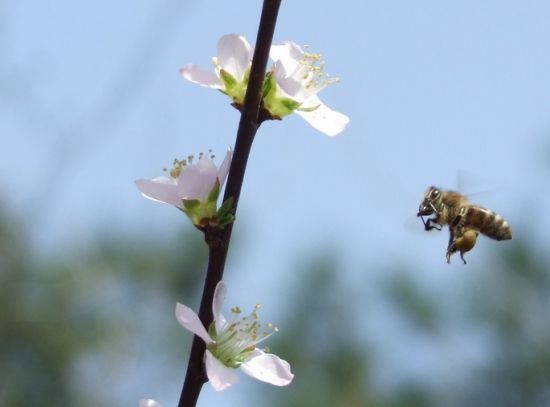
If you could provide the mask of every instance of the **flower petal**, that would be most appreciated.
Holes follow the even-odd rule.
[[[227,367],[214,357],[210,351],[206,349],[205,354],[205,366],[207,375],[210,382],[213,388],[217,391],[221,391],[226,389],[230,387],[234,384],[238,382],[238,376],[234,373],[232,369]]]
[[[227,290],[227,286],[223,281],[219,281],[216,287],[213,299],[212,308],[216,331],[218,333],[222,332],[225,327],[227,323],[226,319],[222,313],[222,307],[225,300]]]
[[[275,45],[271,46],[270,51],[270,56],[275,62],[279,61],[281,63],[288,75],[292,75],[293,72],[297,69],[300,62],[303,58],[304,53],[300,47],[294,42],[287,41],[282,43],[281,45]]]
[[[344,130],[349,121],[349,117],[341,113],[332,110],[322,103],[320,99],[316,96],[311,96],[303,105],[318,106],[315,110],[309,112],[297,110],[295,112],[303,118],[313,127],[329,136],[335,136]]]
[[[212,160],[204,156],[196,165],[189,165],[182,171],[178,179],[178,196],[182,199],[197,199],[202,202],[206,201],[208,195],[214,186],[217,178],[218,170]]]
[[[286,386],[293,380],[294,376],[291,372],[289,363],[275,355],[261,351],[256,349],[250,358],[239,367],[245,373],[261,381],[269,383],[278,386]]]
[[[213,341],[204,327],[197,314],[191,309],[183,304],[177,303],[175,313],[176,318],[180,324],[186,329],[203,339],[207,344]]]
[[[141,179],[136,180],[135,183],[143,196],[152,200],[169,204],[176,206],[181,206],[181,200],[178,195],[177,189],[177,184],[175,180],[171,178],[162,176],[164,177],[158,177],[151,180]]]
[[[243,80],[244,74],[251,64],[251,56],[252,54],[251,47],[246,38],[235,34],[228,34],[221,37],[218,43],[218,62],[221,68],[229,73],[240,82]]]
[[[196,83],[202,86],[218,89],[222,89],[222,84],[220,80],[217,75],[213,72],[205,70],[194,64],[189,64],[180,69],[180,74],[186,79],[194,83]]]
[[[305,93],[304,88],[302,83],[297,80],[293,77],[288,75],[281,61],[280,60],[275,63],[274,68],[274,72],[277,85],[282,90],[285,95],[289,97],[294,99],[300,103],[304,101],[304,97]]]
[[[223,161],[218,170],[218,179],[220,183],[220,186],[224,184],[230,168],[232,157],[232,150],[230,146],[227,151],[226,155]]]
[[[150,399],[141,399],[139,402],[139,407],[162,407],[162,405],[154,400]]]

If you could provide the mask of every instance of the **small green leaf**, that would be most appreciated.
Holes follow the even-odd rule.
[[[296,110],[302,111],[305,112],[311,112],[316,110],[320,105],[320,104],[313,107],[305,108],[297,108]]]
[[[278,101],[279,103],[292,112],[297,109],[298,109],[301,104],[301,103],[289,98],[279,98]],[[315,110],[318,106],[314,108],[311,110]]]
[[[230,198],[226,199],[220,207],[218,211],[218,213],[223,212],[231,211],[233,206],[233,197],[228,197]]]
[[[264,98],[270,93],[272,89],[276,86],[274,82],[273,74],[274,73],[270,72],[265,75],[265,76],[263,84],[262,94],[262,98]]]
[[[216,214],[217,221],[220,228],[222,228],[228,224],[232,223],[235,218],[233,214],[233,197],[230,197],[224,202],[218,210]]]
[[[238,83],[236,79],[233,76],[223,69],[221,69],[220,72],[220,76],[224,84],[225,89],[231,93],[230,91],[236,87]]]
[[[184,205],[184,210],[187,212],[191,212],[193,211],[200,206],[200,201],[196,199],[191,200],[183,199],[182,198],[183,207]]]
[[[220,183],[218,179],[217,178],[213,188],[212,189],[209,193],[207,200],[208,202],[217,201],[219,195],[220,189]]]

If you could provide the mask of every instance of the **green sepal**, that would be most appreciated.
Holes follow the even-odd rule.
[[[251,71],[251,66],[244,71],[242,83],[241,83],[243,88],[246,89],[247,85],[248,84]]]
[[[220,184],[219,179],[216,179],[214,186],[209,193],[207,199],[208,202],[217,201],[219,195],[220,189]]]
[[[215,324],[213,321],[209,326],[208,330],[207,331],[209,335],[212,339],[214,341],[217,336]]]
[[[280,98],[278,99],[279,103],[285,107],[291,113],[295,110],[297,110],[300,106],[302,104],[290,98],[283,97],[285,98]],[[312,110],[314,110],[318,107],[316,107]]]
[[[270,74],[266,75],[266,79],[263,86],[263,107],[270,113],[272,117],[277,117],[281,118],[294,112],[302,104],[292,99],[279,95],[274,75]]]
[[[264,99],[264,107],[269,111],[272,116],[281,118],[289,115],[295,111],[301,104],[292,99],[284,97],[277,97],[270,99]]]
[[[237,86],[237,80],[230,74],[225,70],[224,69],[220,69],[219,73],[221,79],[228,94],[231,94],[233,89]]]
[[[295,110],[298,110],[304,112],[311,112],[316,110],[320,105],[320,104],[313,107],[305,108],[298,108]]]
[[[182,209],[186,214],[195,226],[199,227],[199,228],[204,226],[205,221],[214,217],[216,213],[216,201],[201,202],[195,199],[189,200],[182,199],[183,208]]]
[[[201,203],[198,199],[190,200],[182,199],[183,211],[188,217],[195,226],[198,226],[200,221],[200,215],[199,215]]]
[[[188,200],[186,199],[182,199],[183,208],[182,210],[187,213],[195,211],[200,205],[200,201],[197,199]]]
[[[216,215],[217,222],[219,227],[222,228],[227,225],[235,221],[235,217],[233,214],[233,197],[229,197],[220,207],[217,212]]]
[[[220,68],[219,74],[224,86],[224,88],[222,92],[229,96],[235,103],[242,104],[244,101],[245,96],[250,74],[250,67],[244,72],[242,81],[239,81],[225,70]]]
[[[274,79],[272,79],[273,75],[273,72],[268,72],[265,76],[262,89],[262,98],[265,98],[271,91],[274,87],[275,86]]]

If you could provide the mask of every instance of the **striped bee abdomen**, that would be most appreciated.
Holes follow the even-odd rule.
[[[469,226],[476,229],[480,232],[488,237],[499,241],[502,240],[508,240],[512,238],[512,234],[511,229],[507,222],[498,214],[486,208],[475,205],[471,205],[464,208],[466,210],[460,223],[465,226]]]

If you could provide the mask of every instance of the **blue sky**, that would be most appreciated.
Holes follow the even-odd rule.
[[[446,234],[424,234],[415,214],[423,191],[431,184],[456,189],[458,174],[467,174],[463,192],[492,191],[471,198],[501,213],[513,227],[515,240],[534,236],[548,242],[548,162],[550,123],[550,2],[465,1],[457,2],[421,1],[348,2],[283,2],[274,41],[292,40],[324,55],[326,71],[342,80],[321,93],[324,103],[352,118],[346,131],[335,138],[325,137],[296,116],[262,124],[252,150],[235,229],[241,250],[230,252],[226,277],[236,297],[252,304],[261,298],[266,310],[278,308],[275,292],[293,282],[288,275],[298,259],[332,247],[343,257],[343,277],[364,284],[384,266],[398,260],[417,269],[417,278],[451,287],[462,264],[457,257],[450,267],[444,261]],[[239,115],[221,94],[183,81],[177,70],[190,61],[208,67],[220,35],[233,32],[255,39],[261,2],[116,1],[75,2],[60,0],[46,3],[24,0],[0,5],[0,141],[0,193],[4,202],[26,218],[34,245],[46,253],[77,248],[94,238],[93,232],[110,229],[150,235],[151,239],[191,227],[176,210],[142,199],[132,182],[136,178],[157,176],[174,158],[212,149],[220,156],[234,141]],[[468,257],[473,264],[515,242],[498,243],[483,239]],[[248,298],[253,286],[258,298]]]

